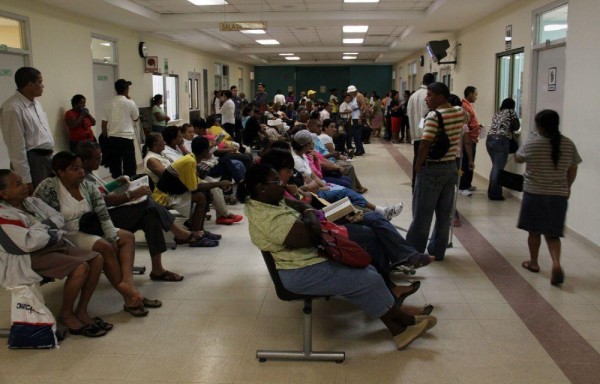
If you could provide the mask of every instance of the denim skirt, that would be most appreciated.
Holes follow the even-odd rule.
[[[524,191],[519,219],[517,227],[520,229],[539,234],[562,237],[565,223],[568,201],[566,196],[532,194]]]

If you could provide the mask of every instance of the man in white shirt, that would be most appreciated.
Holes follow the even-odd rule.
[[[224,102],[221,107],[221,118],[222,126],[232,138],[235,137],[235,104],[232,99],[233,95],[231,90],[224,90],[222,93]]]
[[[332,104],[331,103],[327,103],[329,104],[326,104],[322,111],[320,113],[320,122],[323,123],[325,119],[330,119],[331,117]]]
[[[435,76],[431,73],[426,73],[423,77],[423,81],[420,89],[413,93],[408,100],[407,111],[407,115],[409,119],[410,129],[410,134],[413,140],[414,152],[413,164],[416,164],[417,155],[419,150],[419,146],[422,138],[423,129],[419,127],[429,109],[425,101],[427,94],[427,86],[435,82]],[[416,173],[413,166],[412,189],[414,192]]]
[[[138,107],[134,101],[129,98],[129,88],[132,83],[123,79],[118,79],[114,85],[117,95],[104,106],[104,114],[102,120],[102,134],[108,137],[110,148],[109,160],[108,162],[110,171],[113,178],[117,178],[122,175],[126,175],[131,177],[136,174],[136,163],[134,143],[134,122],[139,119],[139,112]]]
[[[51,169],[51,158],[54,146],[54,141],[46,114],[43,110],[41,105],[35,98],[41,96],[44,88],[42,75],[37,69],[29,67],[22,67],[16,71],[14,76],[17,89],[14,95],[5,101],[0,110],[0,123],[4,140],[10,160],[11,165],[15,172],[22,177],[23,181],[28,187],[30,195],[41,181],[50,175]]]
[[[278,89],[275,96],[274,97],[274,104],[279,103],[281,107],[281,105],[285,105],[285,97],[282,93],[282,91]]]

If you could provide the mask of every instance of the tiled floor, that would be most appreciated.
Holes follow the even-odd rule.
[[[39,351],[0,349],[0,383],[185,383],[408,383],[600,383],[600,365],[593,365],[600,355],[600,258],[591,250],[567,237],[563,242],[564,265],[567,278],[563,288],[551,287],[549,281],[549,257],[544,247],[541,256],[542,273],[533,274],[521,268],[519,263],[527,258],[526,233],[515,228],[519,201],[487,202],[484,184],[476,184],[479,188],[472,197],[458,197],[458,208],[465,217],[464,226],[457,229],[446,260],[418,271],[423,287],[406,302],[417,305],[432,303],[440,323],[429,334],[401,352],[395,350],[393,340],[380,322],[369,318],[342,300],[316,301],[314,307],[314,347],[318,350],[345,350],[347,358],[345,364],[284,362],[257,363],[254,355],[257,348],[299,348],[301,344],[301,304],[278,301],[259,252],[249,241],[246,221],[231,227],[216,227],[211,222],[208,228],[225,236],[217,249],[194,249],[181,247],[163,257],[166,267],[186,275],[183,283],[156,283],[141,275],[134,279],[146,296],[163,300],[163,308],[152,310],[148,317],[139,319],[123,313],[120,300],[103,277],[93,301],[92,312],[115,324],[115,328],[105,337],[94,339],[71,336],[61,343],[60,349]],[[410,179],[400,166],[412,157],[412,147],[406,144],[392,146],[373,143],[366,147],[368,154],[354,162],[361,179],[370,190],[366,198],[376,203],[405,202],[405,211],[393,222],[404,229],[410,224]],[[43,286],[48,306],[55,311],[60,301],[61,283]],[[9,325],[10,296],[5,292],[0,292],[0,327]],[[147,249],[139,248],[136,264],[150,266]],[[581,349],[590,348],[583,360],[572,361]],[[574,333],[565,341],[562,332],[570,326]],[[555,315],[543,316],[544,307]],[[241,214],[241,204],[232,209]]]

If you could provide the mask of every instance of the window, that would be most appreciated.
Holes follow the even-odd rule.
[[[409,90],[414,91],[418,88],[416,79],[417,75],[417,63],[416,61],[408,64],[408,84]]]
[[[243,92],[243,68],[239,67],[241,68],[238,68],[238,88],[240,93]]]
[[[23,30],[23,21],[6,17],[0,16],[0,45],[4,45],[8,48],[23,49],[27,49],[25,42]]]
[[[116,41],[105,39],[107,38],[96,37],[92,36],[91,42],[92,56],[94,62],[101,62],[107,64],[116,64],[117,60],[116,53]]]
[[[541,13],[537,15],[536,29],[537,29],[536,43],[541,44],[547,44],[554,41],[566,38],[568,29],[568,4],[564,4]]]
[[[515,110],[520,119],[522,115],[522,88],[524,65],[524,51],[522,47],[516,50],[504,52],[497,54],[497,58],[496,105],[497,110],[505,98],[512,98],[516,104]]]
[[[165,112],[172,120],[179,119],[178,102],[178,77],[174,75],[152,75],[153,89],[153,95],[159,94],[163,95],[164,104],[162,105]]]
[[[223,65],[220,63],[215,63],[215,77],[214,90],[219,90],[219,91],[223,89]]]

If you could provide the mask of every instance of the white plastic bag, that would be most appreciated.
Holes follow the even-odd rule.
[[[57,342],[55,334],[56,330],[56,322],[54,317],[50,310],[45,306],[39,283],[35,283],[30,285],[23,285],[6,288],[12,293],[11,319],[12,325],[9,340],[9,348],[53,348],[57,346]]]

